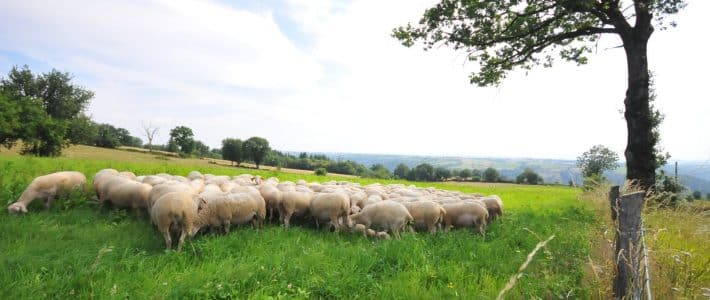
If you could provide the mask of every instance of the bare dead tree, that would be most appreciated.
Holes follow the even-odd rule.
[[[151,122],[147,125],[146,125],[142,122],[142,127],[144,131],[143,135],[145,136],[148,142],[148,146],[149,152],[152,152],[152,144],[153,140],[159,129],[159,127],[155,126],[153,126]]]

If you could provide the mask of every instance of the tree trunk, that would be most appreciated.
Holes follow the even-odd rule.
[[[647,56],[647,45],[649,34],[634,34],[630,37],[625,39],[624,46],[626,52],[628,72],[628,87],[624,103],[628,134],[625,154],[627,170],[627,180],[637,180],[643,189],[653,188],[655,181],[655,160],[652,118],[649,103],[649,76]]]

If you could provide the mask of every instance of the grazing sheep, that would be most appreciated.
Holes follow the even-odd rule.
[[[17,201],[8,206],[8,212],[16,214],[27,213],[27,205],[35,199],[40,198],[45,199],[45,207],[49,209],[56,196],[63,192],[73,189],[79,188],[84,190],[86,185],[86,179],[85,175],[79,172],[71,171],[64,171],[36,177],[23,192]]]
[[[445,227],[445,231],[448,231],[452,226],[461,227],[473,226],[481,235],[485,236],[485,232],[488,216],[488,212],[486,208],[479,203],[471,202],[460,202],[458,203],[449,203],[441,205],[447,211],[444,219]]]
[[[195,232],[206,226],[222,228],[225,234],[229,233],[231,224],[245,224],[251,222],[254,228],[260,227],[260,221],[264,219],[265,215],[265,210],[264,205],[254,201],[254,198],[247,194],[240,193],[238,194],[226,194],[216,199],[206,202],[198,214],[194,226]]]
[[[112,176],[105,179],[102,179],[99,185],[99,190],[96,191],[97,196],[99,202],[102,202],[106,197],[109,189],[127,182],[133,182],[133,181],[124,177],[118,176]]]
[[[192,237],[197,231],[192,228],[198,213],[198,207],[195,205],[194,196],[187,193],[174,192],[168,193],[157,199],[150,211],[151,220],[162,234],[165,240],[166,246],[166,250],[170,250],[172,244],[171,231],[180,231],[177,247],[177,251],[180,252],[186,236]]]
[[[102,169],[95,174],[92,180],[93,182],[93,186],[98,200],[99,196],[99,191],[103,189],[103,184],[105,184],[108,179],[118,176],[119,172],[117,170],[113,169]]]
[[[482,202],[485,206],[489,213],[489,222],[495,220],[499,217],[502,217],[503,213],[503,203],[500,197],[496,195],[490,195],[492,196],[478,198],[478,200]]]
[[[390,235],[387,232],[383,231],[379,231],[381,232],[377,232],[376,237],[377,235],[377,238],[385,240],[389,240],[390,239]]]
[[[278,183],[276,186],[280,191],[285,192],[296,191],[294,183],[289,181],[283,181],[285,182]]]
[[[194,193],[200,193],[204,190],[205,184],[203,179],[194,179],[189,182],[190,187],[196,192]]]
[[[400,232],[409,222],[413,221],[413,218],[405,206],[397,202],[386,200],[364,207],[360,213],[351,216],[351,221],[355,224],[363,224],[367,227],[382,230],[389,230],[394,234],[397,239],[400,239]]]
[[[275,213],[278,212],[280,204],[282,199],[282,195],[281,191],[272,185],[267,184],[259,187],[259,191],[262,197],[264,198],[268,212],[268,216],[269,220],[273,220]],[[281,219],[281,216],[278,217]]]
[[[366,231],[366,235],[369,237],[376,237],[377,233],[377,232],[372,229],[369,229],[369,227]]]
[[[147,208],[149,204],[149,195],[153,187],[151,185],[132,181],[125,181],[124,183],[110,186],[102,199],[99,200],[102,207],[107,203],[111,204],[115,207],[136,209],[143,208]]]
[[[309,213],[313,194],[309,193],[297,192],[294,191],[290,192],[282,192],[282,199],[280,203],[279,210],[280,219],[285,227],[288,228],[290,224],[290,220],[292,216],[302,217],[307,215]]]
[[[217,185],[213,184],[206,184],[203,189],[201,193],[210,192],[223,192],[221,188]]]
[[[446,213],[445,209],[440,205],[432,201],[418,201],[416,202],[402,202],[414,219],[414,225],[415,229],[420,229],[425,228],[432,234],[436,234],[437,227],[441,229],[441,224],[444,220]]]
[[[191,181],[198,179],[204,180],[206,178],[198,171],[194,170],[190,172],[189,172],[187,176],[187,178]]]
[[[136,179],[136,175],[132,172],[128,171],[121,171],[123,172],[119,172],[118,176],[122,177],[127,179],[134,180]]]
[[[229,192],[233,189],[239,186],[237,183],[231,182],[225,182],[220,185],[220,189],[224,192]]]
[[[150,211],[155,202],[164,195],[170,193],[178,192],[183,193],[194,195],[196,194],[193,189],[189,186],[181,183],[164,183],[155,186],[152,188],[148,196],[148,200],[147,205],[148,211]]]
[[[352,205],[350,209],[350,214],[355,214],[360,212],[361,210],[361,208],[360,207],[356,205]]]
[[[176,176],[172,176],[171,180],[183,183],[189,183],[190,180],[187,178],[183,176],[175,175]]]
[[[357,224],[353,226],[352,231],[354,233],[361,234],[365,237],[367,237],[367,231],[368,229],[365,225],[361,224]]]
[[[164,178],[159,176],[152,175],[151,175],[144,177],[144,179],[140,182],[144,183],[154,186],[167,182],[168,181]]]
[[[351,205],[360,207],[360,208],[364,207],[364,202],[367,200],[368,196],[366,193],[360,190],[359,190],[354,191],[349,193],[351,201]]]
[[[316,223],[316,227],[319,227],[319,221],[329,221],[329,227],[332,225],[337,233],[341,229],[340,221],[342,218],[342,222],[347,226],[350,227],[350,217],[349,219],[350,203],[349,196],[343,192],[336,192],[334,193],[322,193],[315,195],[311,201],[310,212]]]

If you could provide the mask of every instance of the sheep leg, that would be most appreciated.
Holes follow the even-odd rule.
[[[230,233],[230,227],[231,223],[229,221],[225,221],[223,224],[224,233],[225,235]]]
[[[186,236],[187,234],[187,228],[183,228],[181,231],[181,233],[178,242],[177,248],[177,252],[180,252]]]
[[[292,214],[286,214],[283,219],[283,225],[286,227],[284,228],[289,228],[290,224],[290,219]]]
[[[48,211],[49,210],[54,199],[55,195],[53,194],[49,194],[45,201],[45,207]]]
[[[165,242],[166,246],[166,250],[170,250],[172,242],[170,234],[169,228],[162,228],[161,231],[163,235]]]

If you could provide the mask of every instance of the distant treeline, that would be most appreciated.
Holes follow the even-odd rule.
[[[452,170],[441,167],[434,168],[430,163],[421,163],[412,168],[402,163],[393,171],[379,163],[368,166],[352,160],[333,160],[325,155],[302,153],[295,155],[271,149],[267,140],[260,137],[252,137],[243,141],[235,138],[223,139],[221,148],[211,148],[195,138],[191,128],[184,126],[177,126],[170,130],[169,139],[165,145],[152,144],[158,128],[148,125],[143,127],[147,145],[139,138],[131,135],[127,129],[93,121],[84,111],[95,93],[72,83],[72,75],[54,70],[45,74],[35,75],[25,66],[21,68],[13,67],[6,78],[0,78],[0,129],[0,144],[9,148],[22,141],[22,153],[40,156],[58,156],[68,144],[81,144],[109,148],[115,148],[120,146],[137,147],[176,153],[181,157],[194,157],[223,158],[239,165],[243,162],[254,162],[258,168],[262,163],[270,166],[307,170],[311,170],[320,175],[334,173],[384,179],[405,179],[415,181],[438,181],[453,180],[499,182],[507,180],[495,169],[477,170]],[[517,182],[535,184],[543,181],[530,169],[517,177]]]

